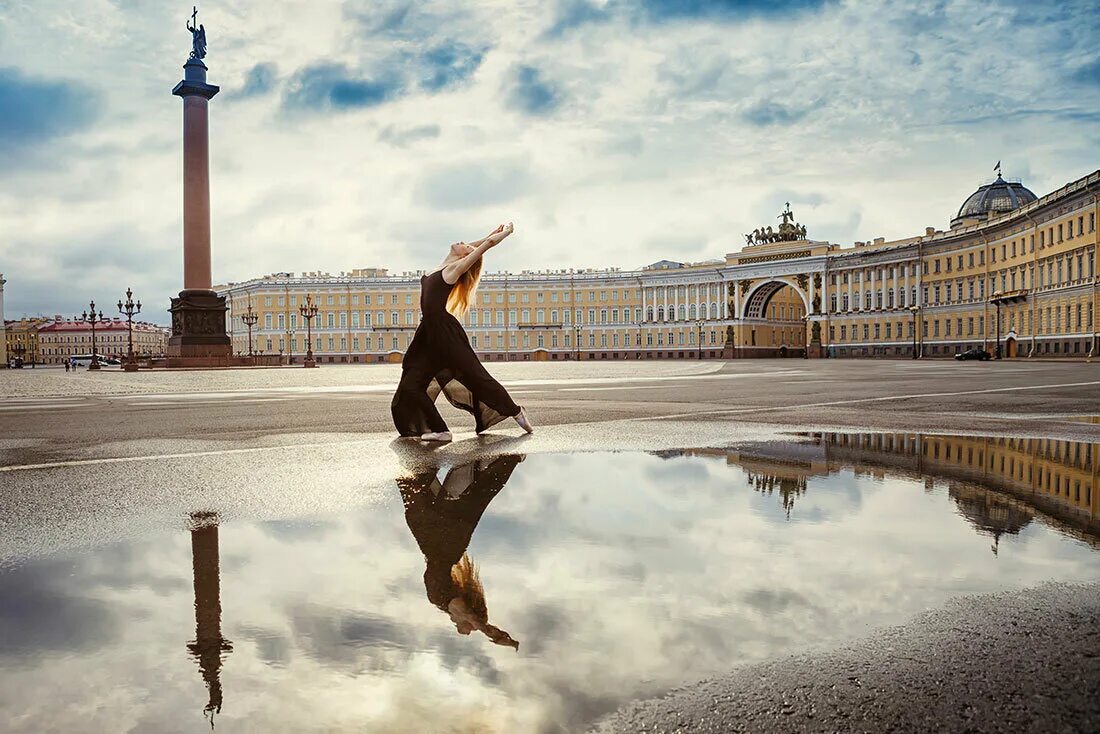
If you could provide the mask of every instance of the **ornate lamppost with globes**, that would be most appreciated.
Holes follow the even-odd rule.
[[[288,356],[288,365],[293,364],[293,353],[294,345],[293,340],[294,336],[294,332],[288,329],[285,333]]]
[[[318,309],[317,305],[313,303],[312,296],[307,294],[305,303],[300,306],[299,311],[302,316],[306,321],[307,325],[307,350],[303,365],[305,368],[315,368],[317,365],[314,359],[312,348],[312,334],[311,329],[312,319],[316,317],[318,313]]]
[[[575,344],[576,360],[580,362],[581,340],[581,332],[582,328],[579,323],[575,323],[573,327],[575,338]]]
[[[138,371],[138,366],[133,348],[133,316],[141,311],[141,304],[140,300],[135,303],[132,298],[132,291],[129,287],[126,292],[127,299],[125,303],[120,299],[118,303],[118,308],[121,313],[126,316],[128,324],[128,348],[126,361],[123,367],[124,371]]]
[[[242,322],[247,326],[248,332],[248,354],[249,358],[253,358],[253,328],[258,320],[258,314],[254,313],[251,302],[249,299],[247,311],[241,317]]]
[[[702,319],[698,319],[695,323],[697,328],[698,338],[698,359],[702,360],[703,342],[703,329],[706,322]]]
[[[102,312],[96,313],[94,300],[92,300],[89,307],[91,312],[85,311],[79,319],[91,325],[92,349],[92,356],[87,370],[97,370],[101,369],[98,359],[96,339],[96,324],[105,321]]]

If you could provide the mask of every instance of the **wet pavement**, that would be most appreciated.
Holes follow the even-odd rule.
[[[1009,602],[1044,584],[1100,583],[1100,445],[1087,440],[882,432],[789,432],[785,426],[662,418],[554,425],[527,439],[493,435],[431,450],[381,435],[294,434],[235,442],[208,439],[121,441],[39,455],[40,464],[8,461],[0,473],[0,731],[197,731],[214,723],[220,731],[582,731],[597,724],[619,731],[765,730],[876,730],[907,694],[836,696],[845,718],[828,717],[810,687],[836,691],[823,656],[851,646],[846,665],[870,665],[873,692],[907,678],[872,666],[875,652],[859,647],[870,632],[939,610],[946,615],[936,634],[914,634],[911,677],[937,670],[963,694],[967,668],[943,666],[926,644],[979,607],[1003,629],[1029,620]],[[1069,690],[1097,690],[1096,596],[1054,604],[1050,593],[1032,591],[1060,615],[1044,636],[1067,646],[1057,684],[1045,687],[1043,701],[1012,700],[1023,721],[1055,722],[1061,730],[1089,730],[1096,708],[1074,706]],[[806,689],[784,707],[729,673],[740,666],[775,665],[792,654],[805,656]],[[988,637],[989,667],[1002,664],[991,629],[972,627]],[[973,661],[976,650],[960,645],[937,648]],[[791,690],[797,668],[773,672]],[[685,685],[687,693],[638,705]],[[993,694],[1009,684],[992,676]]]
[[[541,363],[490,363],[490,367],[539,426],[556,426],[568,431],[581,424],[602,424],[608,438],[648,421],[721,424],[734,429],[752,423],[764,432],[777,425],[794,430],[845,428],[1054,437],[1069,440],[1100,440],[1100,424],[1071,420],[1075,417],[1100,415],[1100,363],[907,361],[786,359],[780,360]],[[389,403],[399,373],[396,365],[360,366],[327,365],[315,371],[296,368],[153,373],[69,373],[49,369],[0,371],[0,464],[37,463],[95,456],[179,453],[201,442],[219,442],[226,447],[295,445],[321,434],[325,441],[363,440],[364,435],[392,436]],[[441,412],[463,438],[471,435],[471,422],[446,405]],[[691,431],[684,432],[678,445],[698,446]]]

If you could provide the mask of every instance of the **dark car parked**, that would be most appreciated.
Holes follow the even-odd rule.
[[[991,354],[986,350],[979,348],[975,348],[954,354],[954,360],[980,360],[985,361],[991,359]]]

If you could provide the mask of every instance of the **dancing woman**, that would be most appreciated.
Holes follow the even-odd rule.
[[[391,404],[393,420],[401,436],[418,437],[426,441],[452,441],[451,432],[434,404],[441,390],[451,404],[472,414],[475,419],[475,430],[479,434],[510,416],[528,433],[533,433],[533,428],[523,409],[514,403],[505,389],[490,375],[479,361],[459,320],[473,303],[481,272],[483,255],[512,233],[514,226],[510,223],[499,227],[488,236],[472,244],[456,243],[451,246],[439,269],[421,278],[421,320],[402,362],[402,377]]]

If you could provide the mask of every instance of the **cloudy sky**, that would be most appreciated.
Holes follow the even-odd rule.
[[[787,199],[813,238],[836,242],[909,236],[947,222],[963,199],[989,176],[996,161],[1040,195],[1100,167],[1100,54],[1096,50],[1100,21],[1092,1],[831,2],[731,0],[489,0],[474,3],[431,0],[223,0],[199,8],[209,41],[210,81],[223,89],[211,104],[214,277],[220,283],[278,271],[433,268],[448,242],[475,239],[501,221],[515,220],[518,234],[491,255],[490,269],[636,267],[664,257],[688,261],[719,257],[744,243],[740,233],[773,222]],[[6,316],[76,312],[90,299],[112,304],[129,284],[155,318],[181,286],[181,103],[171,93],[190,46],[189,3],[158,0],[0,0],[0,270],[6,278]]]

